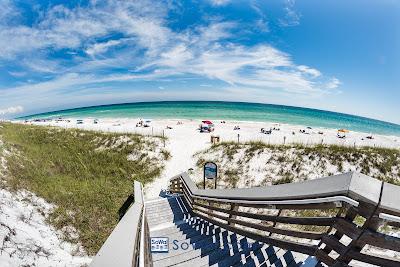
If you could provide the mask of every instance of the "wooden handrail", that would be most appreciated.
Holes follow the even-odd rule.
[[[194,214],[224,228],[255,240],[278,246],[284,249],[305,253],[315,256],[321,261],[329,265],[337,264],[346,265],[352,260],[389,266],[400,266],[400,261],[394,257],[390,258],[384,257],[371,253],[366,254],[361,251],[367,244],[379,249],[389,249],[400,253],[400,238],[395,237],[379,231],[379,227],[387,221],[394,223],[399,223],[400,215],[400,186],[392,185],[362,174],[352,172],[334,176],[297,183],[263,187],[240,189],[199,189],[186,172],[171,178],[169,188],[170,192],[181,194],[183,198]],[[272,215],[271,210],[281,210],[278,215]],[[329,254],[333,250],[340,256],[334,257]],[[345,238],[348,245],[343,245]]]
[[[144,205],[143,191],[141,183],[134,181],[134,202],[129,207],[126,212],[98,252],[91,263],[89,267],[106,267],[110,266],[131,267],[152,266],[151,253],[150,254],[149,234]]]

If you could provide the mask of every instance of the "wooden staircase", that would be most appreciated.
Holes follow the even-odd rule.
[[[357,173],[347,173],[303,182],[265,187],[260,187],[237,189],[199,189],[186,172],[171,178],[169,188],[160,193],[160,198],[144,202],[142,185],[135,181],[134,192],[120,208],[120,221],[101,248],[92,262],[90,267],[103,267],[116,266],[123,267],[180,266],[196,267],[205,266],[313,266],[332,266],[336,267],[361,266],[379,266],[396,267],[400,266],[400,238],[384,229],[400,229],[400,187]],[[168,244],[163,253],[156,252],[157,244],[152,242],[157,238]]]
[[[178,266],[216,266],[220,267],[233,266],[320,266],[316,259],[307,255],[292,252],[249,239],[215,225],[207,221],[193,215],[190,208],[180,196],[168,196],[164,198],[152,200],[145,203],[148,224],[150,229],[150,237],[168,237],[169,243],[169,253],[152,253],[153,266],[157,267]]]

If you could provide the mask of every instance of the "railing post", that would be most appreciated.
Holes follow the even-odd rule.
[[[238,211],[239,206],[234,203],[231,203],[230,206],[230,211]],[[236,219],[237,216],[235,215],[229,214],[229,219]],[[229,222],[228,221],[228,225],[233,226],[236,224]]]
[[[277,214],[276,217],[279,217],[281,215],[282,211],[282,209],[279,209]],[[277,223],[274,221],[272,225],[273,229],[275,227]],[[272,232],[270,232],[269,231],[268,236],[271,236],[272,234]]]

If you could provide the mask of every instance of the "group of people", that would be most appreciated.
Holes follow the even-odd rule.
[[[272,133],[272,129],[271,128],[268,130],[264,128],[261,128],[261,133],[266,134],[271,134]]]
[[[137,124],[136,122],[136,127],[150,127],[151,120],[143,120],[141,119]]]

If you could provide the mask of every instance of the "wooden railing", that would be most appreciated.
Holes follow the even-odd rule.
[[[133,199],[134,202],[120,210],[126,210],[125,214],[120,214],[121,217],[119,222],[105,242],[91,263],[89,267],[103,267],[116,266],[123,267],[152,266],[152,262],[150,250],[149,238],[149,230],[146,219],[142,186],[139,182],[135,181]],[[124,205],[127,205],[127,201]]]
[[[347,266],[352,260],[382,266],[400,266],[400,261],[396,256],[400,250],[400,238],[389,234],[390,230],[399,232],[400,220],[400,186],[392,185],[358,173],[350,173],[302,182],[275,186],[240,189],[221,189],[207,190],[199,189],[186,172],[170,179],[170,192],[181,194],[195,215],[229,230],[246,237],[285,249],[316,256],[320,261],[330,266]]]

